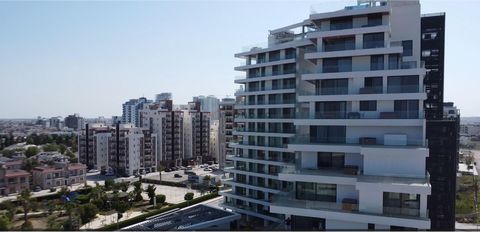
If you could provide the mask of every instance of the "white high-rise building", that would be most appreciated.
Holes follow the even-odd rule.
[[[235,109],[234,111],[235,99],[233,98],[223,98],[219,105],[219,127],[218,131],[219,149],[219,156],[218,158],[219,168],[222,169],[225,167],[226,159],[226,155],[233,155],[233,148],[230,147],[230,142],[234,141],[233,131],[234,129],[234,119]]]
[[[244,71],[246,75],[234,81],[246,87],[235,94],[242,98],[234,107],[240,112],[235,121],[245,126],[233,133],[244,138],[234,145],[235,154],[227,158],[234,161],[234,167],[228,169],[235,177],[227,182],[233,190],[221,193],[224,197],[223,206],[243,215],[243,223],[265,229],[322,230],[364,230],[371,229],[382,230],[412,228],[425,230],[431,228],[427,207],[427,198],[432,193],[425,161],[429,153],[425,137],[426,124],[423,105],[426,95],[424,88],[425,69],[421,60],[421,20],[419,1],[362,1],[338,11],[312,14],[306,19],[298,23],[270,31],[268,48],[253,48],[234,56],[247,60],[244,65],[234,68],[238,71]]]
[[[140,110],[142,110],[146,104],[151,103],[152,101],[145,98],[146,97],[142,97],[138,99],[131,99],[123,104],[122,107],[122,123],[127,124],[125,123],[130,123],[136,126],[136,127],[140,127]]]

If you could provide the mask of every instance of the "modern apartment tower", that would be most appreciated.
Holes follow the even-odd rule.
[[[198,163],[204,163],[208,161],[213,161],[214,157],[210,153],[209,144],[210,146],[210,124],[211,116],[210,112],[205,112],[201,110],[201,101],[193,101],[188,103],[187,109],[183,110],[184,114],[184,131],[185,159],[190,161],[194,161]]]
[[[157,98],[157,101],[144,106],[144,108],[140,112],[140,125],[144,128],[148,128],[153,133],[158,134],[157,149],[157,164],[167,168],[181,165],[184,158],[183,127],[184,113],[181,111],[173,110],[173,102],[167,98]]]
[[[425,79],[426,70],[422,58],[422,21],[419,1],[362,1],[338,11],[312,14],[302,22],[270,31],[268,47],[252,49],[234,56],[247,60],[245,64],[234,69],[247,74],[234,82],[244,85],[244,90],[236,93],[243,99],[234,106],[240,111],[235,121],[245,123],[245,128],[233,132],[244,139],[233,145],[236,153],[228,158],[234,161],[234,167],[229,170],[235,177],[226,183],[232,186],[232,190],[222,193],[225,199],[223,206],[241,214],[246,224],[268,229],[317,230],[368,230],[431,229],[431,223],[427,203],[432,191],[426,164],[429,153],[426,137],[427,122],[425,116],[424,102],[427,98]]]
[[[84,129],[79,133],[78,138],[78,148],[79,162],[86,165],[88,169],[93,169],[106,171],[108,168],[108,149],[109,139],[112,134],[112,128],[109,127],[102,124],[86,124]]]
[[[138,99],[131,99],[123,104],[122,107],[122,123],[125,124],[130,123],[138,127],[140,126],[140,110],[143,109],[144,105],[151,103],[151,100],[146,99],[145,97],[142,97]]]
[[[219,104],[219,122],[218,137],[219,143],[219,156],[218,158],[219,168],[222,169],[225,167],[226,157],[233,155],[233,148],[230,147],[230,142],[233,142],[234,118],[235,109],[234,111],[235,99],[233,98],[223,98]]]

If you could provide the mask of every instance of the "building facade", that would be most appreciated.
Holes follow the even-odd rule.
[[[188,102],[188,109],[183,110],[184,114],[184,143],[185,159],[190,161],[194,161],[198,163],[204,163],[210,161],[214,161],[214,157],[210,153],[210,124],[211,116],[210,112],[205,112],[201,110],[201,101]]]
[[[270,31],[268,48],[256,48],[234,55],[247,61],[234,69],[247,74],[234,82],[245,86],[235,94],[242,99],[234,106],[240,113],[234,121],[244,123],[244,128],[233,131],[243,139],[232,146],[236,153],[228,158],[234,161],[234,167],[228,169],[235,177],[229,183],[233,190],[221,193],[224,197],[223,206],[241,214],[245,223],[263,228],[302,230],[368,230],[431,229],[431,221],[427,206],[432,190],[426,164],[429,151],[426,140],[426,123],[424,102],[427,98],[424,82],[426,71],[421,55],[421,16],[419,1],[359,1],[358,5],[346,7],[339,11],[312,14],[302,22]]]
[[[30,189],[30,173],[26,171],[18,169],[7,169],[7,167],[2,166],[0,169],[0,196],[5,196],[10,194],[19,193],[23,190]]]
[[[136,99],[131,99],[123,104],[122,107],[122,123],[127,124],[125,123],[130,123],[138,127],[140,126],[140,110],[143,109],[144,105],[149,103],[152,101],[143,97],[142,98]]]
[[[109,156],[109,140],[112,135],[114,128],[107,126],[103,124],[86,124],[84,129],[79,133],[78,138],[78,158],[79,162],[86,165],[88,169],[94,169],[103,171],[107,171],[109,166],[108,164]]]
[[[141,111],[141,121],[140,123],[143,128],[147,128],[154,133],[158,135],[157,146],[156,144],[157,152],[157,166],[160,165],[167,168],[181,165],[184,158],[184,147],[183,130],[184,112],[179,110],[173,110],[173,104],[171,99],[171,94],[166,100],[160,100],[166,96],[157,98],[157,102],[146,105]]]
[[[79,130],[84,129],[84,126],[85,122],[84,118],[80,117],[79,114],[73,114],[75,115],[70,115],[65,118],[64,121],[65,127],[70,128],[76,131]]]
[[[59,164],[47,166],[36,167],[32,169],[32,180],[34,188],[39,187],[42,189],[48,189],[56,187],[66,186],[70,186],[78,184],[86,184],[86,177],[87,169],[86,165],[78,163],[74,163],[70,164]]]
[[[219,114],[218,143],[219,147],[218,158],[219,168],[224,169],[226,161],[226,157],[233,155],[233,148],[230,147],[230,143],[234,141],[233,139],[234,121],[235,109],[234,111],[235,99],[233,98],[223,98],[219,105]]]
[[[209,145],[209,150],[210,148],[209,154],[213,157],[216,162],[219,162],[220,156],[219,150],[220,146],[219,145],[219,120],[211,120],[210,124]]]

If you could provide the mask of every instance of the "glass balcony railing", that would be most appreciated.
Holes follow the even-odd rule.
[[[391,216],[404,216],[415,217],[419,217],[420,213],[420,210],[418,209],[405,208],[395,207],[388,207],[384,206],[383,209],[383,214]]]
[[[418,93],[420,89],[419,85],[388,85],[387,88],[387,93]]]
[[[418,111],[404,111],[382,112],[374,112],[368,113],[364,112],[344,111],[324,111],[320,112],[316,112],[312,114],[308,112],[299,112],[295,115],[297,119],[422,119],[425,117]]]
[[[376,146],[374,145],[384,146],[387,141],[387,144],[406,144],[406,146],[423,146],[425,140],[407,139],[389,139],[386,141],[380,141],[374,137],[368,137],[368,136],[356,138],[336,137],[312,137],[314,136],[297,135],[297,136],[290,138],[288,142],[290,144],[303,144],[307,145],[311,144],[326,145],[355,145]],[[403,146],[399,145],[397,146]]]
[[[358,199],[354,199],[346,198],[342,199],[342,203],[333,202],[329,202],[309,200],[300,200],[295,198],[295,193],[288,193],[281,195],[283,194],[274,195],[271,202],[275,205],[279,205],[289,207],[308,209],[323,210],[329,210],[351,212],[358,212]]]

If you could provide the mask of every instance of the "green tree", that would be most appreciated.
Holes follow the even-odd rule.
[[[8,216],[4,215],[0,215],[0,231],[7,231],[11,229],[12,221]]]
[[[116,193],[115,195],[114,193],[113,206],[114,209],[117,213],[117,225],[119,221],[123,216],[123,212],[124,213],[130,208],[130,204],[129,203],[124,201],[118,200],[118,193]]]
[[[211,177],[210,175],[205,175],[203,179],[202,184],[200,187],[201,195],[204,195],[205,191],[207,191],[209,189],[210,185]]]
[[[25,152],[25,156],[28,158],[29,158],[38,154],[41,151],[37,148],[39,147],[34,146],[30,146],[32,147],[28,147]]]
[[[26,189],[24,190],[23,190],[17,198],[17,201],[20,202],[21,205],[23,210],[24,216],[24,225],[27,226],[28,226],[28,213],[32,210],[36,208],[36,205],[37,203],[35,198],[32,198],[32,194],[31,194],[30,190]]]
[[[51,230],[53,231],[57,230],[61,230],[61,224],[57,222],[57,216],[49,216],[47,220],[47,230]]]
[[[14,150],[6,149],[5,149],[0,152],[4,155],[3,156],[10,158],[12,157],[15,152]]]
[[[184,200],[189,201],[193,200],[194,194],[195,193],[189,192],[184,195]]]
[[[105,189],[108,191],[112,190],[114,187],[115,183],[113,179],[109,179],[105,180]]]
[[[156,195],[156,202],[158,205],[162,205],[166,200],[166,196],[162,194],[158,194],[160,195]]]
[[[142,194],[141,196],[142,191],[141,182],[138,181],[133,183],[134,188],[133,192],[135,193],[135,201],[142,201],[143,199]]]
[[[50,144],[43,145],[42,147],[43,151],[48,152],[52,152],[57,151],[59,150],[59,146],[56,144],[48,143]]]
[[[63,186],[59,191],[60,196],[64,196],[65,197],[69,195],[70,194],[70,190],[67,188],[69,187]]]
[[[58,149],[61,154],[65,154],[66,150],[67,150],[67,148],[64,144],[60,144],[59,146],[58,144]]]
[[[80,205],[78,208],[78,212],[81,220],[83,224],[90,222],[91,220],[95,218],[99,210],[98,209],[95,205],[91,203],[87,203],[87,204]]]
[[[148,193],[147,194],[150,200],[150,204],[153,204],[154,203],[155,193],[156,187],[153,186],[155,185],[148,185],[146,190],[144,191]]]
[[[13,221],[15,215],[17,210],[17,208],[13,203],[11,200],[7,200],[3,202],[2,202],[0,206],[0,210],[1,209],[7,210],[6,211],[5,217],[6,216],[11,220],[9,221]]]
[[[68,216],[68,218],[65,222],[63,226],[63,229],[66,230],[78,230],[78,229],[80,226],[80,219],[76,213],[78,205],[72,202],[67,202],[65,205],[65,209]]]
[[[119,185],[119,189],[123,192],[127,192],[128,191],[129,183],[127,182],[121,182],[117,185]]]

